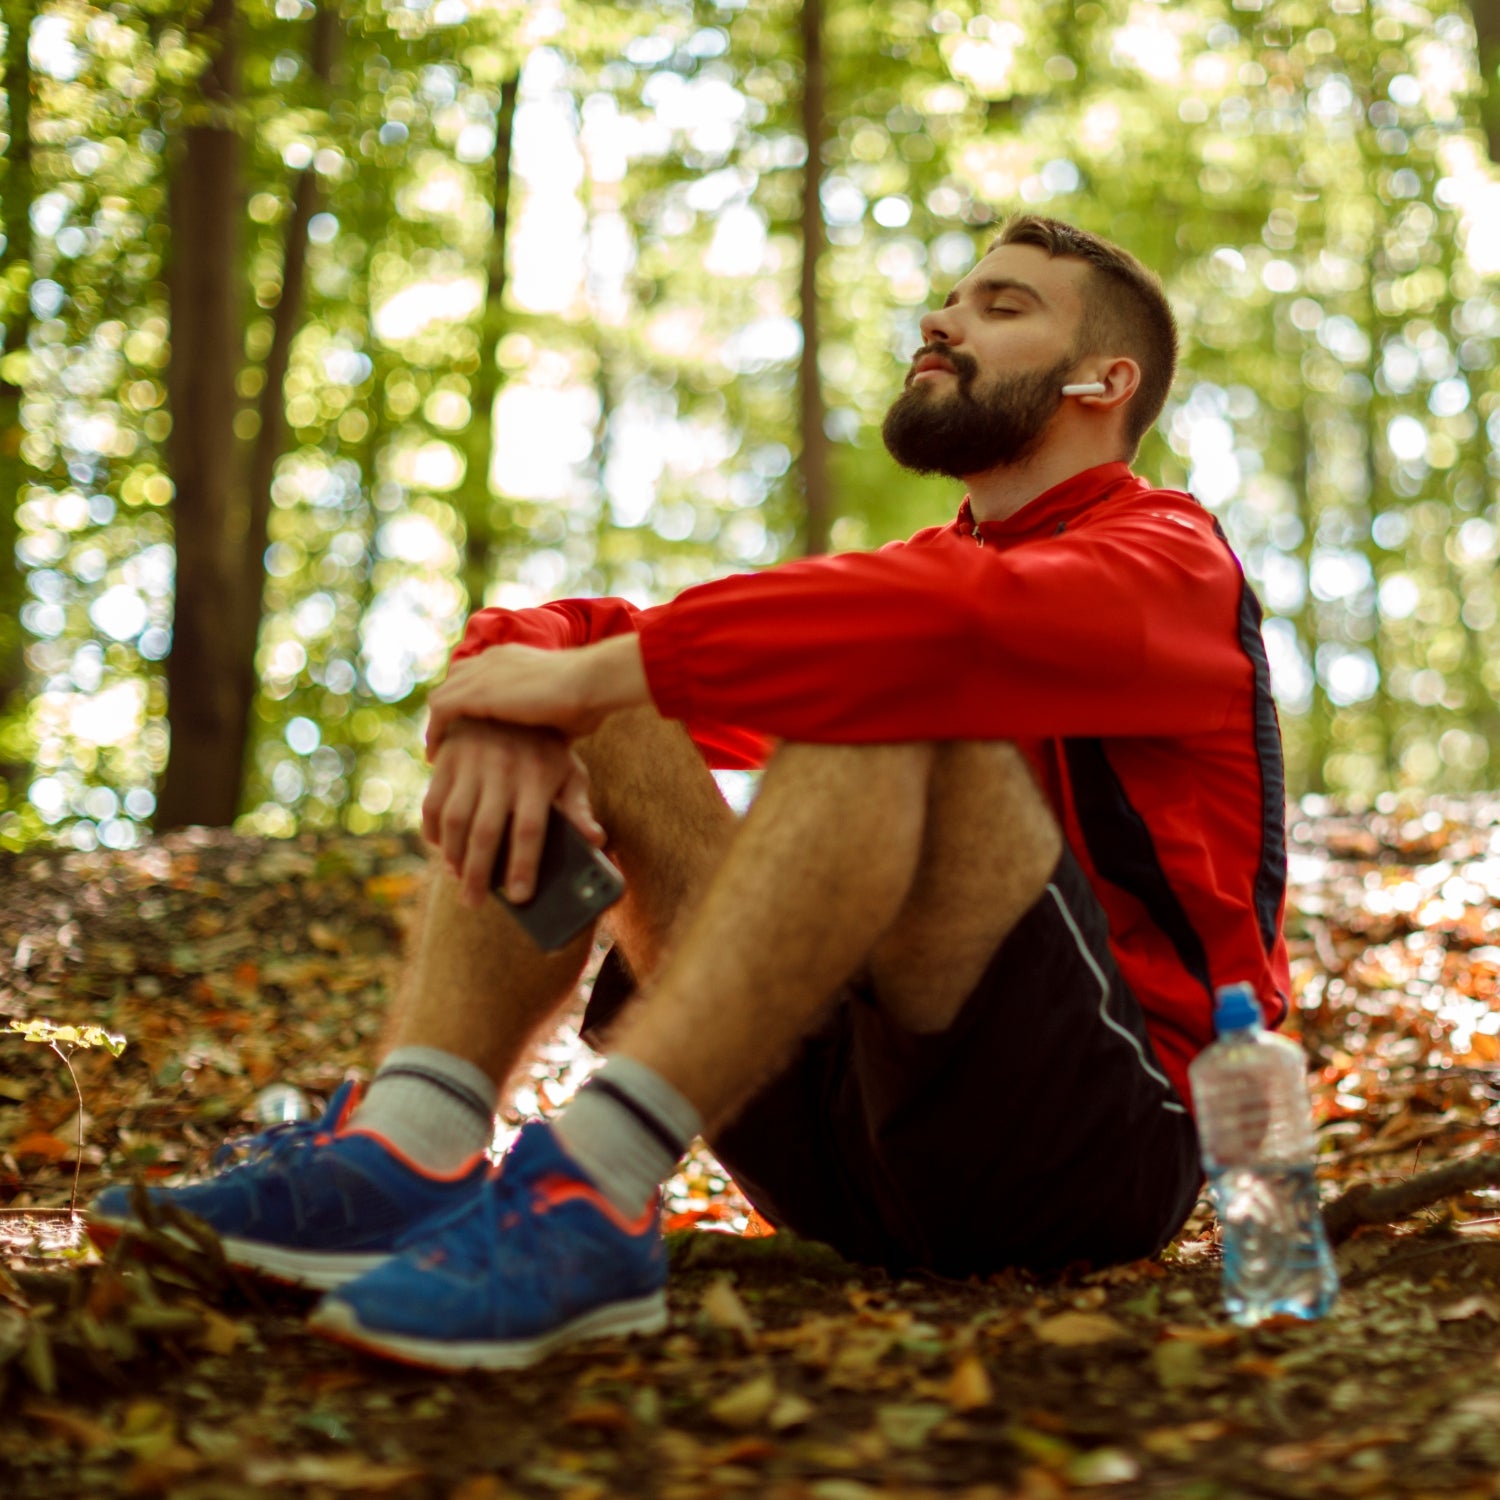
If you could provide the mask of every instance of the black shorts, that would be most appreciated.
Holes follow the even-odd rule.
[[[1194,1206],[1201,1185],[1196,1129],[1155,1056],[1140,1009],[1108,949],[1104,914],[1072,856],[1066,851],[1044,893],[1002,944],[951,1026],[940,1034],[914,1034],[886,1018],[873,995],[850,986],[779,1074],[709,1143],[747,1197],[772,1224],[827,1243],[855,1262],[960,1276],[1018,1266],[1041,1271],[1083,1261],[1100,1266],[1147,1256],[1171,1241]],[[583,1024],[586,1038],[600,1033],[631,992],[628,971],[612,954],[598,980]]]

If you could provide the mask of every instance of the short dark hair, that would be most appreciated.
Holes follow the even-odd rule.
[[[1075,351],[1076,355],[1125,353],[1136,359],[1141,369],[1141,383],[1124,414],[1132,459],[1142,438],[1159,416],[1174,379],[1178,348],[1176,324],[1159,278],[1120,246],[1062,221],[1035,215],[1022,215],[1010,219],[988,249],[1017,244],[1037,246],[1051,256],[1084,260],[1092,270],[1085,296],[1083,319]]]

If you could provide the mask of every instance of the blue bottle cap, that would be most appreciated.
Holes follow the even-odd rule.
[[[1217,991],[1214,1019],[1216,1033],[1221,1036],[1231,1032],[1259,1026],[1262,1022],[1262,1015],[1252,987],[1249,983],[1241,982],[1220,987]]]

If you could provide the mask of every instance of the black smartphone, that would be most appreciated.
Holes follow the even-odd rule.
[[[620,873],[554,805],[550,810],[533,895],[526,903],[513,903],[502,893],[509,856],[509,826],[502,839],[489,881],[492,892],[544,952],[560,950],[624,895],[625,883]]]

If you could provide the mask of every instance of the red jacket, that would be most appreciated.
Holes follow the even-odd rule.
[[[636,629],[653,698],[663,715],[683,720],[714,767],[760,765],[775,739],[836,743],[940,739],[1011,739],[1026,753],[1107,915],[1116,960],[1142,1006],[1164,1068],[1187,1100],[1187,1063],[1211,1040],[1213,988],[1248,979],[1273,1025],[1285,1015],[1289,968],[1282,932],[1286,869],[1281,745],[1255,598],[1214,519],[1186,493],[1153,489],[1117,462],[1068,478],[1004,521],[975,524],[966,499],[955,521],[874,552],[805,559],[691,588],[670,603],[642,611],[619,599],[571,600],[522,611],[482,610],[470,619],[458,658],[505,640],[561,649]]]

